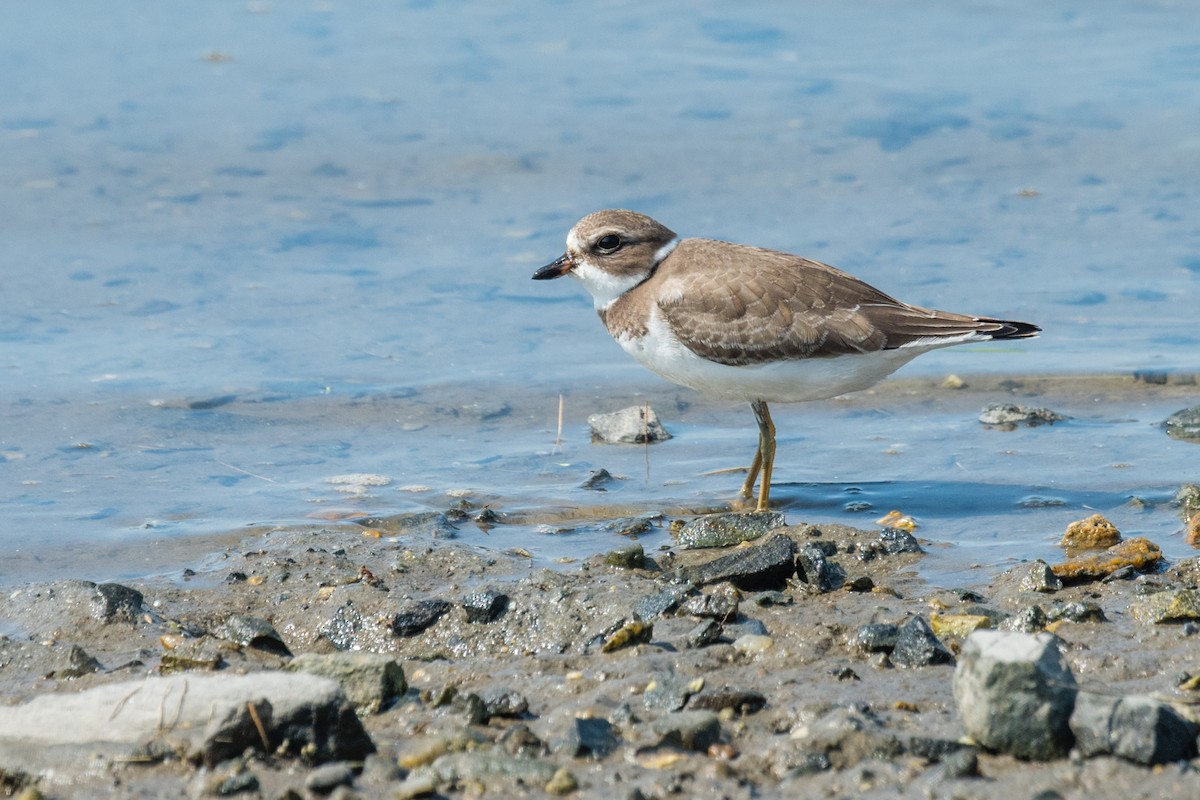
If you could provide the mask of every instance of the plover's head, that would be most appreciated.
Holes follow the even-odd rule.
[[[597,309],[604,309],[624,293],[647,279],[661,261],[667,257],[679,241],[675,233],[648,216],[628,210],[604,210],[585,216],[568,233],[566,251],[560,258],[538,270],[533,276],[534,280],[550,279],[569,274],[581,281],[592,296]]]

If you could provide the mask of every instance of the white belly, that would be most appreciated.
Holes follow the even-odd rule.
[[[872,386],[920,354],[952,342],[892,349],[859,354],[772,362],[742,366],[724,365],[701,358],[680,342],[654,312],[650,321],[648,335],[638,338],[623,336],[616,339],[622,348],[649,369],[670,381],[696,390],[707,395],[740,401],[795,402],[825,399]]]

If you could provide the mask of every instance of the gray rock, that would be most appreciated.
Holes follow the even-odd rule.
[[[105,622],[135,622],[143,611],[143,596],[141,592],[120,584],[106,583],[95,586],[95,594],[91,605],[93,616]]]
[[[806,545],[800,549],[796,559],[799,578],[808,585],[810,589],[819,593],[829,592],[841,587],[845,582],[845,574],[839,565],[828,560],[823,549],[812,545]]]
[[[574,758],[589,758],[602,759],[614,750],[619,744],[619,739],[613,726],[608,720],[597,717],[575,718],[570,720],[565,735],[552,739],[551,750],[557,754],[564,754]]]
[[[1111,754],[1146,766],[1190,759],[1197,755],[1197,726],[1182,717],[1168,705],[1146,696],[1111,697],[1084,691],[1079,693],[1070,720],[1070,727],[1075,737],[1075,747],[1085,757]]]
[[[286,751],[319,762],[337,758],[359,759],[375,749],[337,682],[315,676],[272,671],[238,675],[191,674],[107,684],[78,693],[41,695],[0,715],[0,769],[42,774],[54,773],[54,781],[68,780],[96,768],[94,760],[128,763],[150,752],[170,753],[211,766],[253,749],[273,753],[286,743]]]
[[[676,711],[684,707],[691,695],[703,688],[703,679],[692,677],[683,677],[670,673],[654,673],[641,695],[646,708]]]
[[[761,543],[745,547],[702,563],[678,568],[676,572],[677,579],[697,585],[728,581],[744,591],[781,590],[786,586],[786,582],[795,572],[795,543],[787,536],[776,534]]]
[[[1107,618],[1099,604],[1091,600],[1083,600],[1084,601],[1056,602],[1046,607],[1045,616],[1048,622],[1052,622],[1064,619],[1075,623],[1094,622],[1106,622]]]
[[[1063,421],[1066,417],[1050,410],[1045,408],[1028,407],[1016,404],[992,404],[985,407],[978,418],[981,423],[1007,430],[1015,429],[1019,425],[1025,425],[1031,427]]]
[[[374,714],[385,708],[407,691],[407,685],[400,663],[392,656],[361,652],[339,653],[326,654],[308,653],[299,655],[284,667],[285,671],[313,674],[337,681],[350,701],[361,714]]]
[[[712,644],[719,640],[723,632],[721,624],[712,619],[706,619],[689,630],[685,636],[683,643],[685,648],[690,649],[702,648]]]
[[[1167,434],[1173,438],[1186,441],[1200,441],[1200,406],[1195,406],[1175,412],[1162,423]]]
[[[1063,589],[1063,583],[1053,572],[1048,564],[1040,558],[1030,564],[1026,573],[1022,578],[1018,588],[1024,591],[1032,591],[1044,593],[1053,593]]]
[[[727,624],[723,626],[723,634],[727,639],[735,640],[744,636],[769,636],[769,631],[765,624],[759,619],[746,619],[737,623]]]
[[[1200,513],[1200,485],[1190,483],[1182,485],[1175,495],[1172,502],[1177,508],[1179,515],[1183,522],[1188,522],[1195,514]]]
[[[331,618],[318,626],[318,633],[325,638],[338,650],[350,650],[354,645],[359,633],[363,628],[365,623],[364,619],[350,601],[336,610]]]
[[[723,621],[736,619],[739,607],[739,596],[737,590],[727,584],[722,584],[709,591],[687,597],[680,605],[680,612],[691,616],[714,619]]]
[[[405,535],[423,535],[441,539],[449,539],[457,537],[458,530],[451,522],[448,516],[442,512],[429,511],[431,512],[417,512],[401,514],[382,521],[380,526],[390,532]]]
[[[730,546],[760,538],[768,532],[786,526],[784,514],[777,512],[760,512],[740,513],[728,512],[700,516],[688,522],[680,531],[676,540],[678,546],[682,549]]]
[[[471,781],[479,782],[494,779],[508,779],[521,781],[528,785],[540,788],[552,778],[557,770],[556,766],[550,762],[534,758],[517,758],[494,749],[451,753],[440,757],[427,767],[413,770],[402,786],[411,782],[441,784],[449,784]]]
[[[446,613],[450,610],[450,604],[446,601],[438,599],[430,599],[409,603],[392,617],[390,624],[391,629],[397,636],[406,637],[415,636],[433,625]]]
[[[1049,621],[1044,610],[1039,605],[1033,605],[1024,609],[1019,613],[1000,622],[998,628],[1006,631],[1022,633],[1036,633],[1044,630]]]
[[[891,652],[895,647],[899,634],[899,626],[888,623],[870,623],[859,628],[855,636],[855,642],[859,649],[867,653]]]
[[[897,666],[906,667],[916,667],[953,662],[953,657],[938,638],[922,615],[915,615],[899,626],[895,645],[891,653],[891,662]]]
[[[334,762],[317,767],[307,775],[304,782],[305,788],[314,793],[323,795],[332,793],[335,789],[341,786],[352,786],[355,776],[349,765],[344,762]]]
[[[1073,738],[1068,724],[1076,696],[1075,681],[1052,635],[1044,633],[1034,635],[977,629],[964,643],[954,677],[954,694],[966,733],[983,746],[1027,760],[1049,760],[1063,756],[1069,751]]]
[[[212,629],[211,633],[219,638],[233,642],[244,647],[250,647],[282,656],[290,656],[291,653],[280,635],[267,620],[254,616],[234,614],[226,618]]]
[[[594,442],[643,444],[663,441],[672,438],[671,434],[663,427],[653,409],[644,405],[629,407],[617,412],[605,414],[595,414],[588,417],[588,422]]]
[[[817,719],[792,731],[792,738],[797,740],[805,750],[824,756],[833,767],[841,769],[868,759],[890,758],[900,754],[904,748],[897,738],[888,732],[879,719],[867,708],[840,706],[832,709]]]
[[[507,610],[510,599],[508,595],[495,590],[488,589],[470,593],[462,599],[462,605],[465,611],[468,622],[475,623],[490,623],[495,621]]]
[[[681,711],[668,714],[653,723],[652,728],[655,733],[660,736],[660,746],[670,746],[684,749],[704,752],[712,745],[719,741],[721,732],[719,716],[711,711]]]
[[[1138,621],[1147,624],[1157,624],[1183,622],[1190,620],[1200,619],[1200,591],[1193,589],[1182,589],[1157,592],[1137,599],[1129,605],[1129,612]]]
[[[61,666],[55,668],[52,675],[57,679],[71,679],[80,677],[84,675],[99,671],[103,668],[102,664],[79,645],[71,645],[62,660]]]
[[[513,689],[494,688],[484,692],[480,695],[488,718],[498,717],[505,718],[518,718],[524,715],[528,711],[529,703],[525,696]]]
[[[613,475],[604,469],[590,471],[588,478],[580,485],[581,488],[601,492],[607,491],[607,487],[616,480]]]
[[[678,607],[679,603],[684,599],[693,588],[690,584],[680,586],[673,586],[657,594],[642,597],[635,604],[634,610],[637,617],[643,620],[650,620]]]

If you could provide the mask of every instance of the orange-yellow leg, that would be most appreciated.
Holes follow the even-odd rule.
[[[775,429],[766,401],[752,401],[751,406],[759,427],[759,440],[757,449],[746,480],[742,488],[742,496],[749,498],[753,495],[754,484],[760,473],[762,478],[759,489],[756,511],[762,512],[769,509],[769,500],[770,484],[776,447]]]

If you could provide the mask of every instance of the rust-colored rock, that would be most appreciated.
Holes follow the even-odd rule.
[[[1162,559],[1161,551],[1157,545],[1142,537],[1136,537],[1099,552],[1095,552],[1069,559],[1063,563],[1052,566],[1053,573],[1064,581],[1072,581],[1077,582],[1101,579],[1119,569],[1130,566],[1140,571],[1146,571],[1155,567]]]
[[[1200,547],[1200,512],[1196,512],[1190,519],[1187,524],[1186,539],[1187,543],[1195,547]]]
[[[1108,548],[1120,543],[1122,539],[1120,532],[1115,525],[1098,513],[1086,519],[1073,522],[1069,524],[1060,543],[1061,546],[1070,550],[1092,550]]]

